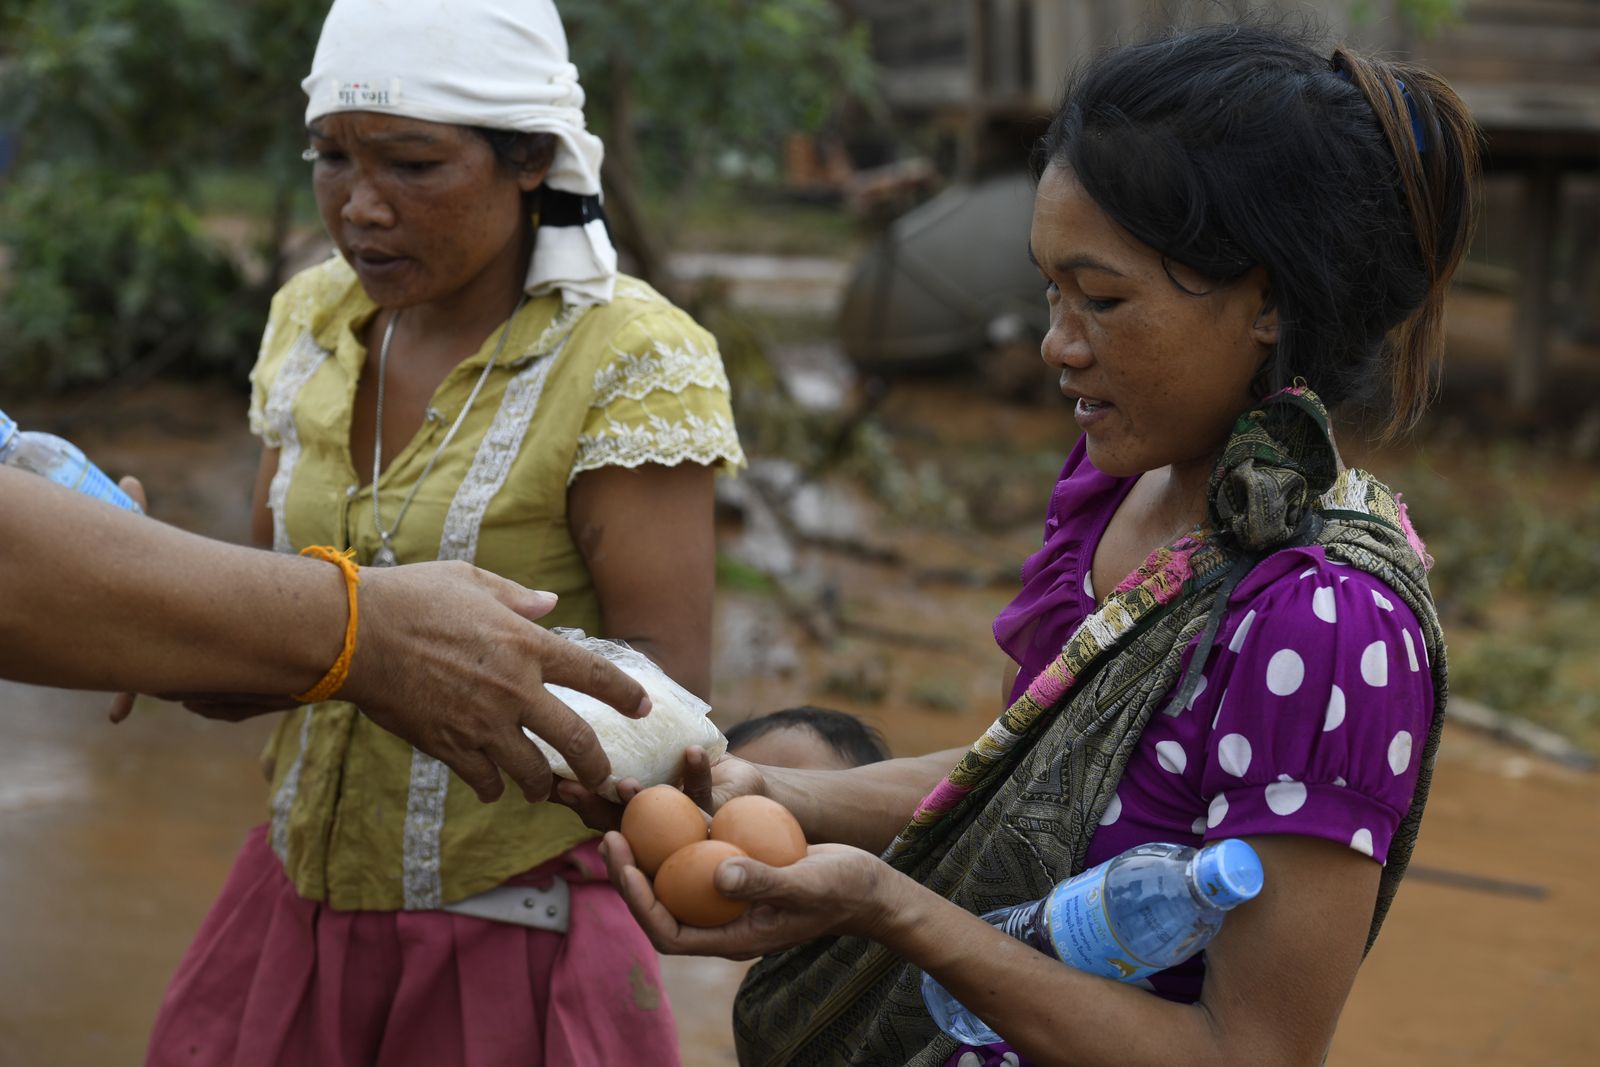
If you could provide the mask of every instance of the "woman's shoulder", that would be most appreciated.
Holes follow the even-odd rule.
[[[573,328],[569,369],[592,371],[593,405],[602,407],[619,398],[637,399],[656,390],[680,394],[692,386],[726,394],[730,388],[715,337],[652,287],[627,275],[619,275],[613,301],[590,308]]]
[[[593,306],[583,317],[581,327],[591,336],[607,339],[611,344],[626,347],[628,337],[659,340],[665,343],[682,343],[687,339],[707,345],[715,352],[715,343],[710,334],[688,314],[647,283],[631,276],[618,273],[613,299],[607,304]]]
[[[1319,545],[1283,549],[1263,559],[1229,596],[1226,622],[1222,628],[1222,638],[1237,644],[1234,635],[1251,626],[1265,624],[1278,630],[1341,633],[1348,629],[1380,637],[1420,631],[1418,620],[1403,598],[1382,579],[1370,573],[1330,558]]]
[[[1193,753],[1206,753],[1198,769],[1200,797],[1209,804],[1206,837],[1288,833],[1322,837],[1379,858],[1386,854],[1396,826],[1410,807],[1418,771],[1417,753],[1425,745],[1435,708],[1433,683],[1418,621],[1400,596],[1379,578],[1327,558],[1319,546],[1283,550],[1266,558],[1235,592],[1194,700],[1188,706]]]
[[[287,346],[308,332],[325,351],[335,346],[338,325],[371,305],[354,272],[341,256],[335,254],[322,261],[299,271],[280,287],[272,299],[262,356],[267,357],[274,338]]]

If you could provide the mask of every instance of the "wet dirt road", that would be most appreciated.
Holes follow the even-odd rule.
[[[161,990],[219,885],[246,829],[263,818],[264,794],[254,759],[270,723],[212,724],[152,703],[119,728],[104,722],[104,697],[0,684],[0,1066],[37,1067],[136,1064]],[[1416,864],[1422,868],[1519,884],[1504,888],[1466,887],[1420,873],[1407,882],[1345,1012],[1330,1062],[1338,1067],[1377,1065],[1576,1065],[1594,1062],[1600,985],[1600,926],[1593,909],[1600,866],[1600,776],[1566,771],[1457,728],[1448,732]],[[921,573],[838,552],[804,548],[797,565],[823,572],[836,594],[837,629],[825,653],[771,597],[731,590],[719,596],[717,709],[724,725],[754,712],[808,700],[861,712],[882,728],[896,753],[909,754],[966,742],[986,725],[998,699],[1001,660],[988,635],[989,620],[1009,594],[1001,584],[959,584],[929,576],[1022,557],[1033,534],[1020,526],[1000,534],[917,541]],[[112,468],[146,471],[153,497],[176,522],[225,537],[242,534],[242,500],[252,463],[247,440],[180,421],[175,428],[102,434],[86,425],[79,439]],[[744,965],[714,960],[670,960],[666,969],[689,1067],[733,1064],[727,1006]],[[170,422],[177,405],[157,395],[140,408],[152,426]],[[218,400],[230,417],[239,405]]]
[[[160,992],[223,877],[245,829],[261,818],[263,792],[252,763],[265,729],[207,723],[167,708],[142,709],[136,720],[114,729],[102,720],[103,701],[92,696],[0,685],[0,915],[0,1062],[11,1067],[68,1067],[137,1063]],[[1459,731],[1448,737],[1416,864],[1538,886],[1548,894],[1536,900],[1410,878],[1347,1006],[1330,1063],[1337,1067],[1421,1065],[1576,1065],[1593,1063],[1600,984],[1600,933],[1592,910],[1600,864],[1600,784]],[[684,1061],[693,1067],[733,1064],[727,1007],[745,965],[717,960],[667,960],[668,987],[680,1020]]]

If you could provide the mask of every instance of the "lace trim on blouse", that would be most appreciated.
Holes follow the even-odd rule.
[[[636,353],[613,349],[618,358],[595,372],[593,407],[604,408],[621,398],[639,401],[654,391],[680,393],[691,384],[725,393],[731,391],[724,368],[714,352],[707,351],[687,339],[677,345],[657,340],[646,352]]]
[[[672,467],[686,461],[708,466],[722,460],[737,465],[744,460],[733,419],[721,413],[703,417],[686,411],[681,420],[670,420],[652,414],[642,423],[621,424],[610,420],[607,428],[597,433],[579,435],[577,456],[568,479],[568,485],[582,472],[609,466],[634,468],[650,462]]]

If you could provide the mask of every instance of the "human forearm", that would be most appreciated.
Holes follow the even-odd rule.
[[[1314,1067],[1323,1060],[1358,968],[1376,894],[1379,868],[1363,855],[1333,842],[1289,834],[1246,838],[1261,859],[1265,875],[1262,894],[1230,912],[1220,932],[1206,948],[1204,985],[1197,1005],[1175,1004],[1121,983],[1080,972],[1005,935],[904,876],[883,869],[875,883],[867,933],[935,976],[949,991],[1026,1054],[1041,1064],[1192,1064],[1265,1063]]]
[[[619,634],[609,634],[609,639],[622,642],[647,657],[686,690],[703,700],[709,700],[711,684],[709,641],[693,635],[682,638]]]
[[[48,685],[151,692],[290,693],[311,686],[337,655],[345,618],[343,583],[336,568],[311,560],[288,559],[195,536],[150,519],[107,507],[22,473],[0,467],[0,591],[0,669],[8,678]]]
[[[1233,1062],[1288,1062],[1270,1058],[1253,1058],[1242,1049],[1228,1050],[1204,1006],[1172,1003],[1135,987],[1077,970],[1005,934],[908,878],[895,875],[890,895],[881,910],[882,918],[871,936],[935,978],[964,1005],[984,1019],[1031,1061],[1040,1065],[1067,1064],[1080,1067],[1186,1064],[1201,1066]]]
[[[965,748],[945,750],[918,757],[889,760],[843,771],[826,771],[760,767],[767,793],[797,815],[809,841],[848,844],[873,852],[881,852],[908,822],[922,798],[955,766]]]
[[[600,603],[603,636],[625,642],[650,658],[684,688],[706,700],[711,690],[711,631],[715,565],[713,474],[710,468],[687,463],[672,467],[648,464],[635,468],[608,467],[583,473],[574,482],[568,496],[568,530],[581,552]]]

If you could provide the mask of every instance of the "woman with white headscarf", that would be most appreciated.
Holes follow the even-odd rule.
[[[647,653],[690,690],[707,692],[713,567],[713,471],[743,462],[715,340],[646,285],[619,274],[598,199],[602,144],[584,128],[583,97],[557,12],[549,0],[336,0],[304,83],[315,198],[339,255],[294,277],[275,298],[252,381],[251,426],[265,444],[256,497],[256,539],[286,552],[313,544],[353,548],[362,565],[460,558],[561,597],[544,622],[619,637]],[[272,819],[254,831],[166,995],[151,1041],[151,1065],[676,1064],[676,1037],[653,951],[606,880],[591,832],[564,806],[512,797],[481,805],[463,781],[337,701],[291,711],[267,747]]]

